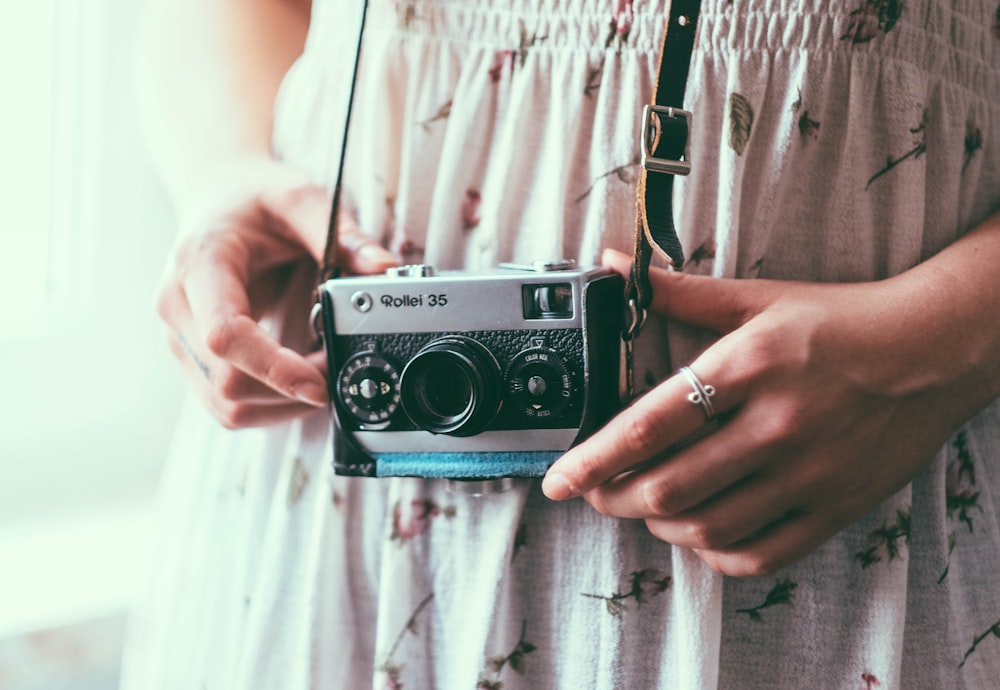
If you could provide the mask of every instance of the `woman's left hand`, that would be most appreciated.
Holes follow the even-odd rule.
[[[652,534],[668,543],[693,548],[714,570],[731,575],[767,574],[806,555],[903,487],[922,470],[957,426],[990,401],[995,392],[974,381],[978,361],[997,353],[981,352],[982,337],[962,339],[955,331],[968,311],[957,306],[949,312],[949,300],[964,300],[963,288],[942,277],[904,275],[880,282],[857,284],[812,284],[762,280],[725,280],[653,269],[654,311],[678,321],[713,330],[722,336],[689,366],[699,379],[716,390],[711,400],[722,424],[687,446],[674,447],[706,424],[706,412],[689,398],[694,386],[683,374],[674,375],[631,405],[589,439],[567,452],[549,471],[542,486],[548,497],[558,500],[580,495],[602,514],[644,520]],[[630,256],[608,251],[604,261],[623,274],[629,269]]]

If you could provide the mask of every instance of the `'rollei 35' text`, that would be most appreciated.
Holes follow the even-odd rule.
[[[396,308],[417,307],[429,306],[430,307],[442,307],[447,305],[448,299],[446,294],[429,294],[427,295],[404,295],[400,296],[382,295],[380,299],[381,303],[384,307]]]

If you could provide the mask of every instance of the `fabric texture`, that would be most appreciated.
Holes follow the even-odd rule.
[[[135,620],[123,679],[127,690],[475,689],[990,688],[1000,676],[1000,406],[995,403],[959,430],[919,479],[804,560],[769,577],[733,579],[714,574],[694,554],[653,539],[641,522],[602,517],[581,501],[547,502],[535,480],[521,480],[507,493],[476,497],[454,493],[438,480],[341,478],[332,475],[328,416],[322,413],[276,429],[224,432],[194,404],[184,415],[163,483],[163,527],[155,581]],[[995,2],[851,0],[704,2],[685,105],[693,112],[692,176],[678,181],[674,200],[689,272],[723,277],[858,282],[892,276],[933,255],[1000,206],[1000,30]],[[665,5],[659,0],[372,0],[345,180],[363,228],[407,261],[474,270],[499,263],[562,256],[595,263],[604,247],[631,250],[640,111],[650,96]],[[275,146],[279,155],[330,185],[336,166],[360,6],[340,0],[316,0],[306,51],[285,80],[277,110]],[[649,388],[710,343],[712,335],[652,321],[638,341],[636,382]],[[309,305],[290,304],[281,330],[289,343],[304,342]]]

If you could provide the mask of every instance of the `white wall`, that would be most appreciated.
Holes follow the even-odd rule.
[[[51,0],[56,12],[72,18],[70,26],[82,26],[80,54],[68,56],[69,64],[86,63],[87,74],[75,77],[69,87],[78,107],[67,125],[55,131],[51,158],[56,169],[54,227],[48,227],[43,212],[0,227],[0,252],[14,252],[29,266],[39,233],[46,233],[68,251],[51,281],[57,294],[40,324],[2,317],[30,297],[28,281],[0,292],[0,597],[0,633],[13,602],[28,609],[33,598],[51,600],[52,591],[5,591],[7,585],[25,586],[44,570],[72,566],[53,541],[25,539],[44,524],[44,534],[64,536],[95,514],[127,516],[151,502],[183,386],[167,351],[153,308],[154,291],[174,231],[165,197],[145,157],[133,104],[132,35],[142,3],[128,0]],[[115,528],[87,536],[102,542],[78,552],[106,560],[117,553],[123,561],[129,558],[128,544],[107,550]],[[14,188],[24,169],[0,154],[0,192]],[[31,107],[33,95],[6,91],[3,108]],[[0,26],[17,27],[19,7],[7,2],[0,9]],[[47,76],[45,61],[26,54],[18,68],[39,71],[39,80]],[[64,586],[87,598],[84,584],[74,585],[69,571]],[[66,101],[56,101],[55,120],[65,113]],[[17,200],[0,198],[0,210]],[[129,539],[145,538],[132,530]],[[77,69],[56,63],[55,69]]]

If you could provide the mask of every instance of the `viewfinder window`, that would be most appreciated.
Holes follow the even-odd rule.
[[[573,302],[573,289],[571,283],[558,283],[556,284],[531,284],[523,286],[523,297],[525,318],[531,320],[572,319],[574,315]]]

